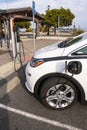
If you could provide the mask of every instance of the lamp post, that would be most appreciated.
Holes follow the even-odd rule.
[[[50,10],[50,5],[49,6],[48,4],[47,9]]]

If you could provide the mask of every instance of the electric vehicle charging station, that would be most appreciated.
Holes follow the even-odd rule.
[[[13,46],[13,58],[17,57],[16,56],[16,54],[20,53],[19,43],[20,41],[18,39],[18,28],[14,23],[14,18],[11,18],[10,20],[11,34]]]
[[[15,72],[19,67],[20,69],[21,63],[21,57],[20,54],[21,56],[20,45],[20,41],[18,41],[18,35],[17,37],[18,33],[18,27],[15,26],[14,19],[12,16],[10,19],[11,36],[12,40],[12,45],[13,57]]]
[[[18,22],[23,21],[33,21],[33,19],[32,8],[30,7],[25,7],[27,8],[12,9],[4,10],[6,11],[2,10],[0,13],[0,21],[2,25],[0,27],[3,25],[4,33],[4,38],[3,40],[5,45],[7,46],[8,50],[10,50],[10,44],[12,47],[12,58],[15,62],[16,60],[18,64],[19,61],[19,65],[21,60],[20,57],[20,52],[21,54],[20,45],[20,41],[17,40],[18,36],[19,38],[18,32],[19,31],[15,30],[15,22],[20,21]],[[39,25],[41,20],[43,19],[38,12],[36,12],[34,20],[34,22],[36,25],[36,36],[37,36],[41,35],[39,33]],[[16,57],[18,58],[15,58]]]

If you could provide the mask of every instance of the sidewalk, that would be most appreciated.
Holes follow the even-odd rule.
[[[12,56],[12,50],[9,51],[7,47],[6,49],[5,45],[3,48],[0,48],[0,80],[8,76],[14,72],[15,72],[14,63]],[[31,55],[27,55],[26,57],[25,55],[25,59],[23,57],[22,60],[23,62],[25,60],[26,64],[31,58]],[[16,63],[17,67],[19,68],[20,67],[20,63]]]
[[[13,69],[13,64],[12,66],[13,63],[11,55],[10,56],[9,51],[5,45],[3,43],[3,47],[1,48],[0,49],[0,79],[1,79],[7,76],[13,72],[14,72]],[[13,50],[10,50],[10,54],[11,52]]]

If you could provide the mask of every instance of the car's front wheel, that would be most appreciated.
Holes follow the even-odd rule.
[[[61,110],[66,108],[72,105],[77,99],[77,93],[76,89],[72,83],[70,81],[63,78],[53,77],[54,78],[50,78],[45,81],[42,86],[40,93],[40,98],[42,103],[46,106],[52,109],[59,109]]]

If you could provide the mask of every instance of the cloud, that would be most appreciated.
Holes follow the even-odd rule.
[[[74,12],[75,18],[74,23],[78,26],[80,26],[84,28],[85,28],[87,21],[86,12],[87,14],[87,8],[86,10],[87,6],[87,0],[82,0],[84,1],[80,0],[70,0],[72,1],[68,0],[34,0],[36,4],[36,10],[40,13],[45,13],[46,9],[47,11],[47,6],[50,5],[50,9],[57,8],[58,8],[62,7],[67,9],[68,8],[70,9],[73,14]],[[0,0],[0,8],[4,9],[5,8],[9,8],[7,9],[11,8],[15,8],[28,7],[32,7],[32,0],[25,0],[27,1],[23,0],[12,0],[14,1],[10,0],[6,0],[4,1]]]

